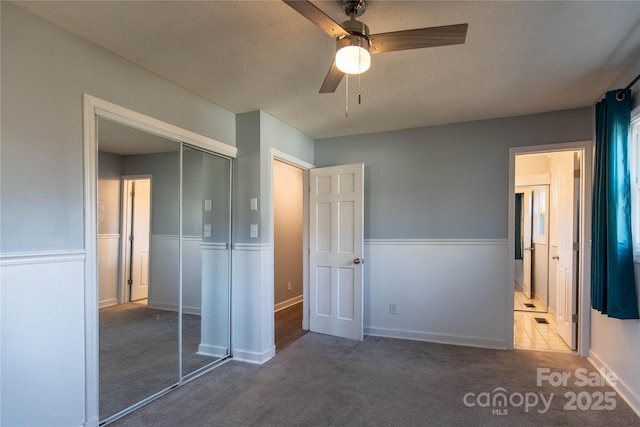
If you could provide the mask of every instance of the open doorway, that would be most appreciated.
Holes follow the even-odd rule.
[[[589,327],[580,322],[579,288],[584,293],[586,270],[584,248],[587,230],[585,216],[585,150],[566,149],[533,152],[514,155],[513,194],[513,219],[510,234],[513,238],[513,314],[513,344],[515,348],[560,351],[578,350],[578,327]],[[582,330],[581,337],[585,336]]]
[[[304,262],[303,257],[304,249],[304,170],[274,158],[273,163],[274,244],[274,338],[277,352],[307,332],[303,328],[303,293]]]
[[[548,213],[549,197],[549,185],[545,184],[516,186],[515,201],[516,205],[515,232],[515,272],[514,295],[514,307],[515,311],[539,312],[546,313],[549,308],[549,297],[553,292],[548,285],[552,282],[549,267],[549,217]]]

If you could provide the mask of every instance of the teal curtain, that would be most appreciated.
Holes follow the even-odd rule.
[[[591,296],[593,308],[611,317],[623,319],[639,319],[633,261],[633,242],[631,236],[631,210],[628,157],[628,147],[630,131],[631,90],[615,90],[607,93],[604,99],[596,105],[596,144],[593,199],[592,238],[592,289]]]

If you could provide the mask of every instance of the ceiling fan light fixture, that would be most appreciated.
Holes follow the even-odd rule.
[[[370,68],[371,62],[371,58],[369,50],[369,41],[364,37],[357,35],[350,35],[337,40],[337,50],[335,59],[337,68],[344,73],[349,74],[360,74],[365,72]]]

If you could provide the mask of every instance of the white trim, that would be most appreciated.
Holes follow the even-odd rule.
[[[271,152],[272,160],[278,160],[303,170],[314,169],[316,167],[312,164],[306,162],[288,154],[274,148],[271,148]]]
[[[540,173],[542,174],[526,175],[515,176],[515,187],[522,186],[547,185],[550,185],[551,181],[550,173]]]
[[[481,245],[485,246],[490,245],[505,245],[509,242],[505,239],[365,239],[364,242],[365,246],[396,245],[408,246],[417,245],[425,246],[442,245],[460,245],[464,246],[475,245]]]
[[[179,236],[177,235],[156,234],[154,234],[150,235],[151,239],[162,240],[175,240],[175,241],[179,240]]]
[[[171,240],[178,241],[180,237],[179,235],[157,234],[151,234],[150,238],[152,239],[161,240]],[[193,236],[183,235],[182,238],[183,241],[200,241],[203,239],[199,236]],[[204,245],[207,242],[203,242]]]
[[[504,350],[508,347],[506,341],[484,338],[470,337],[454,335],[429,333],[427,332],[366,326],[365,325],[364,330],[365,335],[419,341],[473,347]]]
[[[118,305],[118,299],[116,298],[110,298],[110,299],[99,301],[99,305],[98,303],[99,308],[103,308],[108,307],[115,305]]]
[[[98,263],[97,232],[98,228],[97,217],[97,192],[98,178],[97,173],[98,151],[98,139],[95,108],[97,99],[84,94],[83,99],[83,137],[84,169],[84,248],[86,252],[84,297],[85,301],[85,419],[85,426],[99,426],[99,373],[98,312],[97,303],[99,299],[98,292]]]
[[[303,295],[299,295],[299,296],[294,297],[282,302],[278,303],[274,305],[274,312],[277,312],[303,302]]]
[[[509,149],[509,171],[507,201],[508,199],[508,247],[507,252],[508,274],[507,281],[509,290],[504,296],[507,309],[507,334],[506,338],[508,349],[513,349],[513,326],[514,320],[513,313],[514,305],[512,287],[515,280],[515,266],[511,258],[515,250],[514,231],[515,202],[513,195],[515,191],[515,155],[546,153],[562,151],[580,151],[582,177],[581,175],[580,198],[581,203],[580,220],[580,229],[582,233],[579,237],[580,244],[579,253],[580,270],[578,274],[578,336],[577,353],[585,358],[589,354],[591,325],[590,308],[591,282],[590,278],[591,260],[591,215],[593,152],[593,142],[589,140],[581,141],[521,147],[513,147]]]
[[[179,312],[179,305],[174,303],[158,302],[148,303],[148,308],[167,311],[175,312]],[[201,315],[201,309],[198,307],[183,306],[182,314],[197,315]]]
[[[197,354],[200,355],[213,357],[220,358],[228,356],[229,351],[228,347],[215,346],[207,344],[200,343],[198,347]]]
[[[219,154],[236,159],[237,153],[237,147],[232,146],[213,139],[170,124],[98,98],[85,94],[85,102],[90,102],[96,115],[111,120],[139,129],[171,139],[182,142]]]
[[[120,238],[120,234],[99,234],[98,237],[98,239],[110,240],[111,239],[118,239]]]
[[[204,250],[213,251],[228,250],[229,246],[229,244],[225,242],[201,242],[200,245],[201,249]]]
[[[86,258],[86,252],[83,250],[58,250],[54,251],[44,251],[22,252],[16,252],[0,253],[0,266],[17,265],[41,264],[55,262],[61,262],[84,261]]]
[[[269,243],[233,243],[233,250],[238,251],[263,251],[270,250],[273,246]]]
[[[613,384],[611,386],[640,418],[640,396],[634,393],[633,389],[626,384],[616,372],[611,369],[593,350],[590,350],[587,358],[596,369],[606,369],[607,373],[612,373],[618,380]]]
[[[264,352],[260,353],[236,349],[233,350],[233,359],[237,361],[249,363],[254,364],[264,364],[275,356],[275,345],[271,345],[271,347]]]

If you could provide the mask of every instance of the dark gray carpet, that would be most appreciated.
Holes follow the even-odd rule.
[[[99,413],[102,420],[178,382],[178,313],[170,311],[150,309],[138,303],[128,303],[101,309],[99,315]],[[189,373],[216,360],[216,359],[196,354],[200,338],[200,316],[183,315],[183,375]]]
[[[589,362],[579,356],[539,351],[501,351],[372,337],[358,342],[309,333],[279,352],[275,358],[262,366],[246,364],[232,361],[185,385],[115,422],[116,426],[432,426],[640,426],[640,420],[620,397],[615,396],[615,410],[565,410],[564,406],[570,402],[565,393],[588,393],[582,397],[582,407],[591,396],[614,391],[609,387],[576,387],[574,376],[568,382],[568,386],[551,387],[546,381],[540,388],[536,383],[536,368],[550,368],[551,372],[571,372],[573,376],[577,368],[585,368],[587,373],[597,372]],[[544,409],[542,402],[525,412],[524,407],[507,403],[507,407],[468,407],[463,402],[464,394],[488,392],[492,397],[497,387],[503,387],[516,405],[520,402],[517,396],[531,393],[542,394],[547,401],[553,395],[548,412],[538,413]],[[469,402],[478,402],[472,397]]]

